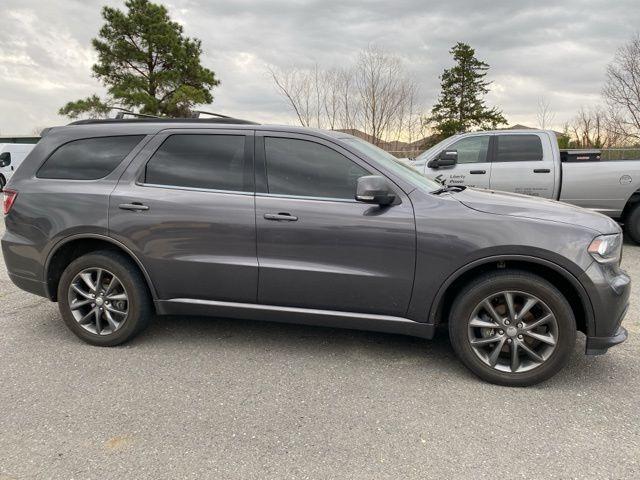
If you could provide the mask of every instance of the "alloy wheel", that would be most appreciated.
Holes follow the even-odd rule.
[[[68,296],[69,307],[74,318],[81,327],[94,334],[101,335],[109,335],[120,329],[128,317],[129,301],[129,295],[118,277],[107,269],[97,268],[86,268],[75,276],[69,287]]]
[[[475,308],[468,322],[468,340],[475,355],[484,363],[494,369],[509,373],[519,373],[529,371],[542,365],[555,351],[558,338],[558,322],[553,312],[544,302],[532,294],[519,291],[503,291],[485,298]]]

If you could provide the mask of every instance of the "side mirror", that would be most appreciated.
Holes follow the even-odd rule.
[[[358,201],[366,203],[374,203],[384,207],[394,202],[396,197],[394,192],[391,189],[387,181],[384,177],[376,175],[371,175],[358,178],[355,199]]]
[[[450,167],[456,165],[458,156],[457,150],[444,150],[435,158],[430,161],[427,165],[430,168],[436,169],[442,167]]]
[[[4,152],[0,154],[0,168],[5,167],[11,164],[11,153],[9,152]]]

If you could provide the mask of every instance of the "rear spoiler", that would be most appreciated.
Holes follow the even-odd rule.
[[[40,137],[43,138],[49,134],[52,130],[56,128],[57,127],[49,127],[43,129],[40,134]]]

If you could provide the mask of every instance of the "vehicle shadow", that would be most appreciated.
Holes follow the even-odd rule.
[[[451,376],[468,381],[480,381],[459,362],[450,343],[446,327],[438,330],[435,337],[429,340],[393,334],[282,323],[220,318],[179,316],[160,316],[155,318],[148,330],[127,344],[141,348],[176,348],[176,344],[191,350],[228,349],[245,354],[271,354],[302,362],[311,358],[321,362],[324,357],[330,358],[335,363],[351,361],[355,358],[366,362],[372,369],[381,368],[398,363],[408,370],[420,370],[427,378]],[[535,388],[584,388],[590,385],[601,387],[612,383],[612,379],[620,376],[633,378],[634,372],[626,372],[622,360],[612,356],[588,357],[584,355],[585,341],[581,333],[577,340],[575,350],[568,364],[559,374]],[[618,375],[612,376],[614,370]]]
[[[189,316],[156,316],[147,332],[128,343],[145,345],[150,343],[163,345],[177,341],[184,342],[192,342],[195,346],[204,343],[208,345],[223,344],[245,347],[278,349],[308,353],[336,353],[348,351],[348,349],[367,349],[371,355],[383,357],[394,357],[401,355],[406,358],[424,358],[425,354],[429,356],[444,356],[455,358],[446,330],[439,330],[432,341],[408,336],[375,332],[253,320]]]

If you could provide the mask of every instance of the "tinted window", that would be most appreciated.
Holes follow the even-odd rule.
[[[461,139],[448,147],[444,150],[457,150],[458,156],[458,163],[462,164],[487,162],[487,157],[489,142],[489,136],[475,136]]]
[[[500,135],[496,137],[497,143],[496,157],[494,161],[499,162],[526,161],[535,161],[542,160],[543,156],[542,146],[540,138],[536,135]]]
[[[46,160],[37,173],[37,177],[55,179],[92,180],[104,177],[113,171],[141,140],[144,136],[117,136],[113,137],[92,138],[73,141],[61,146]]]
[[[328,147],[309,141],[293,139],[266,137],[265,142],[268,188],[270,193],[314,197],[349,199],[354,199],[356,188],[357,178],[371,174],[347,158]]]
[[[151,184],[237,191],[249,190],[253,188],[250,182],[252,172],[247,171],[244,159],[245,143],[245,137],[241,135],[184,135],[169,136],[146,164],[145,182]]]

